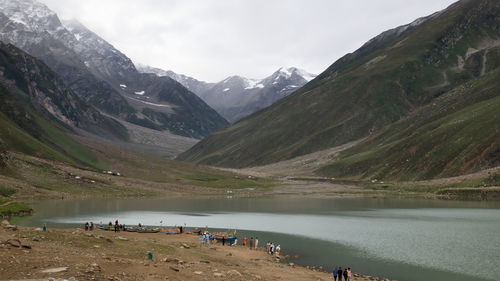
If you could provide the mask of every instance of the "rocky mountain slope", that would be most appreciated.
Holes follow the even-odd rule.
[[[210,83],[198,80],[194,78],[190,77],[186,75],[176,73],[170,70],[165,70],[141,64],[136,64],[137,70],[142,73],[152,73],[158,76],[163,77],[167,76],[173,79],[181,84],[189,90],[199,96],[211,89],[216,83]]]
[[[85,152],[85,148],[67,135],[68,132],[78,133],[84,131],[119,141],[126,141],[129,137],[126,128],[114,120],[104,116],[93,107],[86,104],[72,91],[68,89],[52,70],[42,62],[13,46],[0,43],[0,141],[6,150],[22,152],[31,155],[76,164],[93,165],[94,159]]]
[[[61,22],[56,14],[39,2],[32,0],[0,0],[0,9],[0,40],[14,44],[32,55],[41,59],[62,77],[64,83],[68,86],[85,101],[95,106],[104,112],[122,120],[155,130],[165,130],[175,134],[189,137],[200,138],[226,125],[226,121],[200,99],[180,84],[169,78],[139,73],[130,59],[104,40],[78,22],[74,21]]]
[[[138,70],[145,73],[153,73],[159,76],[168,76],[182,84],[195,93],[220,114],[229,121],[233,123],[266,107],[287,96],[317,76],[295,67],[281,68],[268,77],[261,79],[251,79],[235,75],[227,78],[217,83],[208,83],[177,73],[147,66],[139,65]]]
[[[269,106],[292,93],[314,78],[314,75],[300,69],[292,67],[287,68],[283,67],[278,70],[268,77],[259,80],[255,79],[250,79],[238,76],[232,76],[216,84],[207,92],[200,94],[200,97],[227,119],[231,122],[235,122],[251,114]]]
[[[339,159],[332,159],[333,164],[318,171],[324,175],[399,178],[405,177],[424,178],[463,174],[499,164],[498,111],[498,86],[495,80],[498,76],[500,37],[500,2],[491,0],[458,1],[445,10],[383,33],[368,42],[356,51],[341,58],[315,79],[288,97],[253,116],[210,136],[182,155],[180,159],[216,165],[235,167],[255,166],[291,158],[368,137],[368,140],[350,149]],[[482,128],[478,132],[471,128]]]

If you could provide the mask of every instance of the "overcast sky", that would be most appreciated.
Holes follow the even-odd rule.
[[[282,66],[295,66],[316,74],[320,73],[341,56],[358,48],[369,39],[388,29],[411,22],[415,19],[445,8],[455,0],[83,0],[40,0],[65,19],[75,18],[116,47],[134,61],[192,76],[205,81],[215,82],[235,74],[253,78],[264,78]]]

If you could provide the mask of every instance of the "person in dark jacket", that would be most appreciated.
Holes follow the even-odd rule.
[[[346,268],[343,272],[343,276],[345,281],[348,281],[349,280],[348,276],[348,272]]]
[[[341,267],[339,267],[337,271],[338,276],[338,280],[341,281],[342,281],[343,273],[343,271]]]
[[[333,280],[336,281],[337,281],[338,273],[338,272],[337,268],[334,267],[332,272],[333,276]]]

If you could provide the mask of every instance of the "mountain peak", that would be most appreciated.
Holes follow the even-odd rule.
[[[22,26],[24,30],[35,31],[39,31],[43,30],[52,33],[57,32],[60,28],[60,21],[56,14],[45,5],[37,1],[31,0],[18,0],[14,1],[10,0],[0,0],[0,12],[6,15],[12,22],[18,26]]]
[[[300,76],[308,82],[316,77],[317,75],[312,74],[302,69],[295,67],[280,67],[275,73],[275,74],[288,78],[292,77],[294,75]]]

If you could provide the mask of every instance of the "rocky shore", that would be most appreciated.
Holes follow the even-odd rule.
[[[189,234],[176,235],[132,233],[124,232],[116,233],[97,230],[93,231],[86,231],[79,229],[57,229],[49,228],[46,233],[39,228],[19,227],[3,222],[0,228],[0,276],[5,280],[97,280],[101,281],[156,280],[283,280],[299,281],[308,280],[332,280],[331,274],[324,272],[319,268],[306,268],[285,260],[270,256],[263,251],[251,250],[242,246],[200,245],[197,236]],[[355,274],[353,280],[358,281],[386,281],[390,279]],[[152,260],[148,259],[148,253],[152,254]]]

